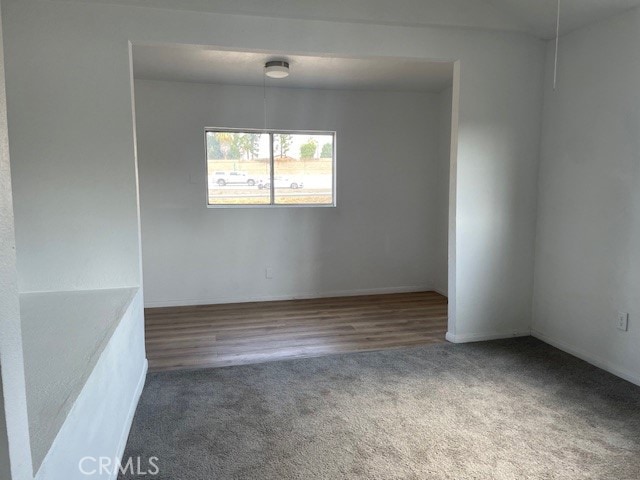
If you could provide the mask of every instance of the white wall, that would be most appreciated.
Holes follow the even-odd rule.
[[[51,480],[116,479],[111,470],[86,476],[78,466],[83,457],[97,458],[104,457],[112,459],[122,457],[137,404],[144,385],[147,368],[143,345],[144,341],[143,299],[139,291],[131,302],[84,385],[36,476],[36,480]],[[85,472],[98,468],[97,461],[89,460],[82,463]],[[142,460],[146,466],[147,458]]]
[[[559,87],[555,93],[551,88],[553,50],[548,47],[542,150],[539,186],[539,216],[538,220],[533,331],[540,338],[640,384],[640,191],[640,59],[640,11],[636,10],[561,37]],[[617,311],[630,312],[629,332],[616,331]]]
[[[16,262],[12,189],[7,126],[5,84],[3,33],[0,24],[0,398],[0,467],[0,478],[11,478],[15,480],[32,479],[24,373]],[[12,478],[6,475],[7,462],[5,460],[8,453],[11,457]],[[10,437],[10,444],[5,443],[7,432]]]
[[[337,131],[337,208],[211,209],[206,208],[206,169],[203,133],[206,126],[259,128],[263,126],[263,88],[162,82],[137,80],[135,88],[146,306],[208,303],[430,289],[434,286],[435,243],[442,225],[435,224],[439,206],[447,216],[447,205],[437,205],[437,189],[448,177],[438,179],[437,94],[403,93],[269,88],[267,96],[270,128]],[[265,279],[266,266],[273,269],[273,279]]]
[[[35,472],[44,458],[82,390],[95,367],[104,350],[110,342],[119,348],[116,340],[110,337],[122,322],[142,322],[142,312],[136,320],[130,320],[131,303],[138,291],[137,287],[116,289],[107,289],[23,294],[20,298],[24,352],[25,374],[31,448]],[[142,366],[135,362],[135,355],[140,352],[144,358],[144,345],[141,340],[127,355],[131,360],[131,368],[134,372]],[[109,376],[101,380],[112,388],[121,388],[119,377]]]
[[[452,217],[456,230],[454,248],[450,249],[454,275],[448,277],[456,289],[450,338],[460,341],[530,330],[537,171],[544,44],[526,35],[472,30],[284,19],[82,3],[5,0],[5,17],[10,136],[16,139],[15,160],[20,169],[16,178],[18,257],[24,288],[45,288],[54,283],[75,286],[85,270],[108,272],[82,280],[84,286],[136,280],[135,230],[136,218],[134,164],[129,73],[128,41],[211,45],[226,48],[313,54],[356,56],[385,56],[461,60],[457,162]]]
[[[435,193],[436,215],[435,221],[436,225],[436,232],[434,256],[434,280],[433,285],[435,290],[445,295],[448,295],[448,244],[449,222],[449,195],[451,140],[451,133],[453,90],[450,86],[438,94],[437,101],[437,125],[438,147],[436,173],[438,180]]]
[[[307,19],[331,21],[350,21],[356,23],[371,23],[400,25],[451,26],[527,32],[532,32],[531,24],[488,1],[470,0],[396,0],[392,2],[385,0],[325,0],[318,2],[291,0],[219,0],[213,2],[208,0],[154,0],[152,5],[162,8],[174,8],[186,10],[253,15],[268,17]],[[149,6],[148,0],[71,0],[142,6]]]
[[[0,478],[7,480],[11,480],[9,449],[6,424],[6,418],[4,404],[4,397],[2,383],[0,380]],[[1,370],[1,364],[0,366],[0,372]]]
[[[21,42],[17,37],[29,30],[29,20],[15,17],[5,22],[9,122],[12,156],[19,290],[25,292],[109,288],[140,285],[137,201],[131,103],[129,92],[129,63],[126,39],[117,47],[89,34],[81,42],[74,27],[65,33],[60,22],[48,23],[42,34],[56,38],[39,45]],[[114,75],[106,75],[91,67],[91,58],[100,58]],[[43,61],[28,60],[39,56]]]
[[[27,405],[35,397],[26,393],[24,364],[43,358],[43,349],[31,348],[23,351],[18,291],[84,290],[114,286],[140,285],[140,267],[136,177],[130,95],[114,95],[112,86],[105,85],[83,68],[84,55],[100,55],[105,49],[94,44],[90,54],[84,50],[64,64],[64,39],[42,48],[43,60],[36,66],[23,56],[20,43],[6,42],[7,75],[8,91],[8,109],[13,110],[9,119],[12,156],[10,173],[5,115],[4,77],[2,73],[0,123],[2,150],[0,160],[0,353],[13,480],[32,479],[61,423],[78,433],[92,433],[65,445],[64,453],[68,456],[98,446],[112,456],[121,445],[125,418],[129,413],[133,387],[122,380],[126,376],[139,374],[144,365],[144,342],[142,333],[129,338],[109,339],[113,329],[93,329],[82,337],[83,345],[72,345],[69,336],[48,360],[74,359],[71,367],[59,371],[67,383],[58,385],[59,377],[51,376],[38,392],[49,408],[54,426],[43,438],[29,432]],[[117,368],[92,371],[93,384],[85,383],[95,361],[85,355],[73,359],[73,353],[91,350],[91,354],[100,355],[102,344],[108,344],[122,356]],[[88,396],[102,398],[83,410],[85,416],[70,427],[67,415],[79,388]],[[53,339],[42,332],[52,327],[50,312],[42,312],[34,328],[43,344]],[[65,74],[103,90],[100,95],[79,89],[67,90]],[[9,20],[2,16],[6,37],[16,37],[8,31],[18,22],[18,31],[27,24],[16,18]],[[126,54],[120,70],[128,75],[121,85],[129,90],[129,62]],[[65,477],[64,470],[54,470],[39,478],[55,480]],[[32,424],[45,429],[52,426],[34,413]],[[63,68],[43,81],[42,72],[63,64]],[[68,333],[73,324],[60,323],[56,333]],[[113,115],[126,117],[125,126],[112,122]],[[136,320],[141,329],[143,318],[142,310],[138,307]],[[105,416],[96,416],[100,402],[104,403]],[[118,438],[107,435],[110,428],[118,431]],[[14,240],[14,205],[15,211],[17,240]],[[92,427],[91,431],[79,429],[78,424]],[[66,395],[62,408],[58,401],[61,395]],[[18,254],[16,270],[16,243]]]

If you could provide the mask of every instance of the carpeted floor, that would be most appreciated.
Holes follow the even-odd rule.
[[[120,479],[153,478],[176,480],[268,479],[561,479],[634,480],[640,478],[640,388],[531,338],[461,345],[445,344],[368,353],[359,353],[199,371],[149,374],[124,456],[158,457],[159,476],[124,476]]]

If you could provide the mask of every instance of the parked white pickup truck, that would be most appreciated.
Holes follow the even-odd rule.
[[[210,184],[214,183],[219,186],[232,185],[245,185],[252,186],[256,185],[257,181],[246,173],[237,171],[229,172],[217,171],[210,175]]]

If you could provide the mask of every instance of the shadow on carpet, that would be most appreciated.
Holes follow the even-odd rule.
[[[120,475],[120,479],[146,478],[171,480],[286,479],[630,479],[640,479],[640,388],[530,337],[465,345],[443,344],[397,350],[349,354],[216,369],[149,374],[137,411],[124,457],[158,458],[159,475]]]

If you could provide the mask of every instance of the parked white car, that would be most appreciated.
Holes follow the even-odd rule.
[[[276,176],[274,179],[274,184],[275,188],[289,188],[294,189],[303,188],[303,182],[298,179],[291,179],[286,177]],[[258,179],[257,184],[259,189],[270,188],[270,179]]]
[[[210,175],[210,184],[214,183],[219,186],[232,185],[244,185],[253,186],[257,183],[256,179],[250,176],[245,172],[240,172],[236,171],[230,172],[217,171]]]

